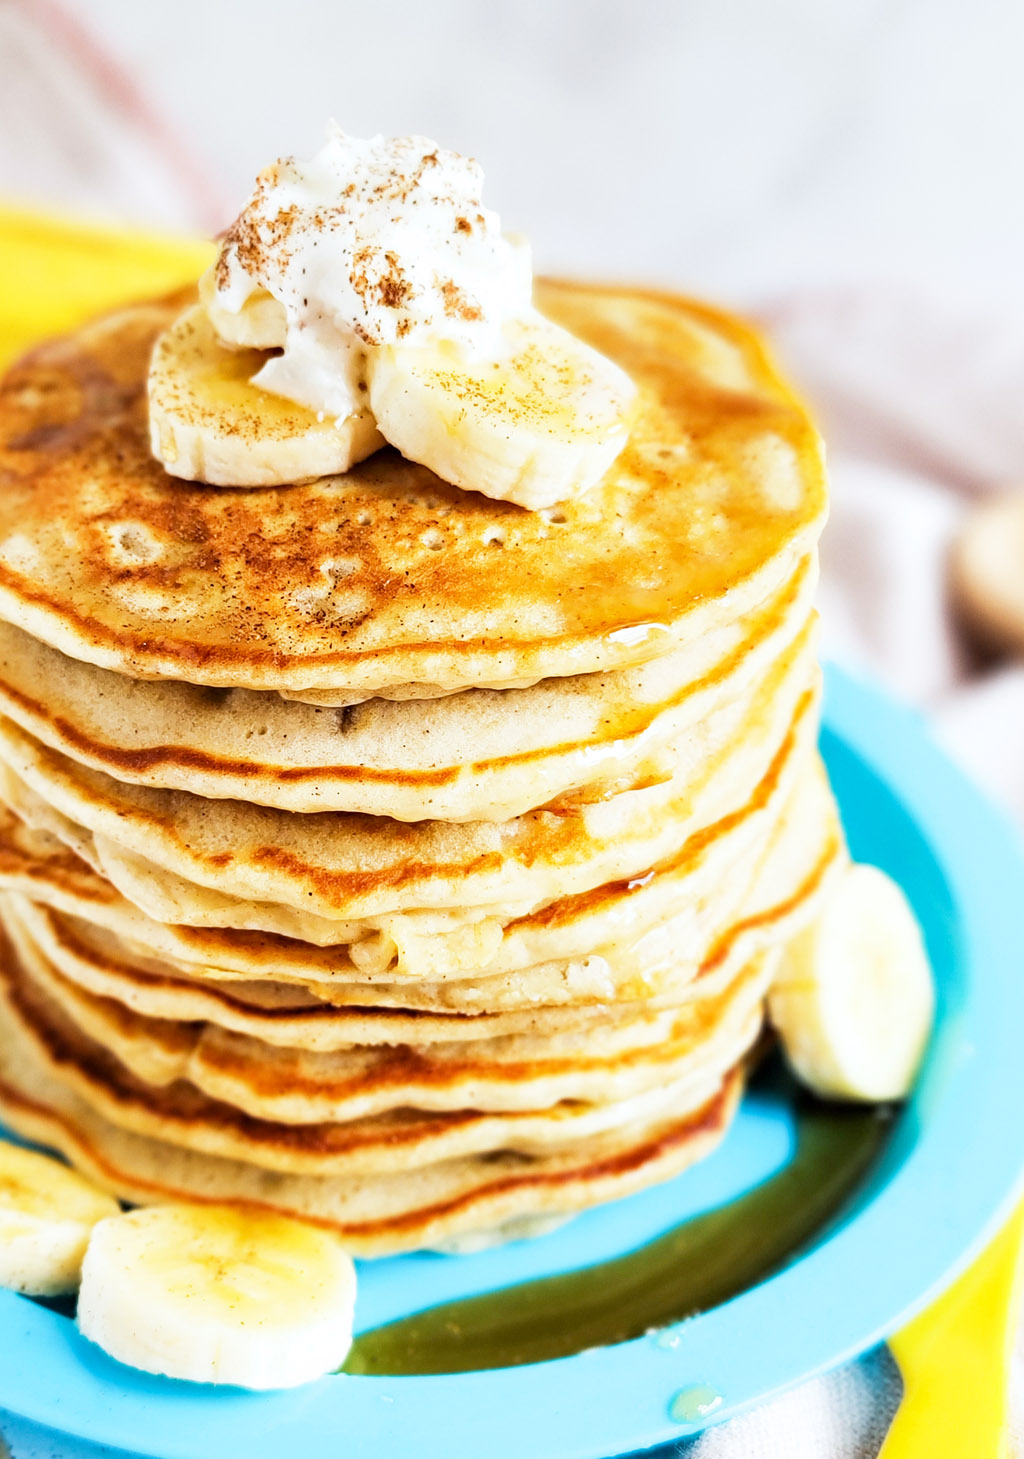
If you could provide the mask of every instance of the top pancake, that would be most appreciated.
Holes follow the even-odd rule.
[[[10,372],[0,393],[0,617],[70,656],[135,677],[175,679],[210,686],[264,689],[338,705],[378,694],[423,695],[625,667],[646,661],[752,608],[786,579],[817,537],[826,504],[817,434],[802,408],[775,374],[755,336],[728,317],[672,296],[547,282],[537,290],[541,309],[623,365],[639,385],[641,409],[628,445],[601,485],[580,500],[539,514],[449,486],[388,449],[343,476],[275,489],[218,490],[171,479],[149,453],[144,386],[152,340],[186,302],[181,296],[121,311],[35,351]]]

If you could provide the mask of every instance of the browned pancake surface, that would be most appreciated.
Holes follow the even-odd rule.
[[[755,337],[733,320],[676,297],[547,283],[538,296],[545,311],[618,361],[639,383],[643,407],[628,446],[601,486],[562,508],[536,513],[453,488],[386,449],[344,476],[276,489],[219,490],[171,479],[149,453],[144,382],[152,340],[181,307],[182,299],[137,306],[37,350],[9,373],[0,396],[0,615],[67,653],[132,674],[295,691],[340,688],[370,693],[388,685],[506,682],[637,662],[682,636],[687,614],[721,616],[720,599],[733,592],[757,602],[811,543],[824,513],[824,485],[817,437],[805,413],[772,371]]]

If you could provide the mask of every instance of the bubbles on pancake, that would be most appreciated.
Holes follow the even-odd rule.
[[[165,586],[159,583],[153,584],[128,578],[111,586],[110,593],[130,612],[160,620],[197,620],[208,614],[222,612],[222,601],[214,585],[196,575],[196,581],[188,583],[188,590],[178,595],[168,593]]]
[[[318,571],[331,589],[352,576],[361,568],[362,564],[358,558],[350,556],[326,559],[318,566]]]
[[[506,533],[501,527],[490,527],[482,535],[483,544],[489,546],[504,547],[506,543]]]
[[[275,512],[264,509],[259,522],[259,530],[261,539],[266,542],[279,542],[289,546],[294,533],[295,523],[292,515],[282,509]]]
[[[113,565],[129,568],[153,564],[165,555],[165,545],[149,525],[143,522],[131,519],[111,524],[103,524],[100,528],[109,545],[108,558]]]
[[[37,542],[21,532],[14,532],[0,542],[0,562],[22,573],[32,572],[38,570],[43,559],[43,554]]]
[[[429,492],[425,493],[415,492],[404,499],[411,506],[444,515],[451,510],[453,502],[442,500],[437,496]]]
[[[363,565],[359,558],[349,556],[324,559],[317,567],[318,581],[293,591],[288,596],[288,602],[302,617],[320,624],[341,622],[358,618],[369,609],[369,600],[365,592],[355,587],[344,588],[343,584],[359,572]]]
[[[605,957],[595,954],[582,959],[569,962],[565,970],[565,982],[570,991],[578,998],[614,999],[617,995],[616,985],[608,962]]]

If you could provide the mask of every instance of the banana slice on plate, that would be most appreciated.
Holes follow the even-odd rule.
[[[120,1211],[117,1200],[53,1157],[6,1142],[0,1142],[0,1285],[31,1296],[54,1296],[72,1293],[77,1289],[84,1254],[94,1225]]]
[[[82,1333],[122,1363],[175,1378],[259,1389],[287,1388],[309,1381],[340,1367],[351,1343],[356,1280],[352,1262],[334,1234],[293,1219],[237,1207],[176,1205],[138,1209],[99,1223],[94,1231],[84,1261],[77,1317]]]
[[[380,345],[366,352],[370,409],[384,437],[407,458],[431,468],[443,481],[536,510],[582,495],[599,481],[626,443],[632,417],[636,388],[619,366],[536,312],[506,323],[499,355],[474,358],[451,341],[428,346]]]
[[[823,1097],[868,1101],[901,1099],[909,1092],[927,1044],[934,1013],[933,980],[919,927],[901,888],[882,871],[868,864],[850,865],[817,920],[796,937],[784,951],[768,1001],[770,1018],[780,1035],[787,1059],[801,1081]]]
[[[148,381],[151,450],[171,475],[221,486],[268,486],[294,483],[343,472],[385,444],[367,410],[340,420],[319,418],[317,413],[250,383],[267,358],[255,350],[229,348],[220,343],[203,305],[192,306],[156,341]]]

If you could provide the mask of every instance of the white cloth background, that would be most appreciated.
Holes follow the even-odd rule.
[[[655,280],[720,299],[761,319],[791,373],[815,404],[830,448],[834,508],[822,555],[826,651],[924,708],[945,746],[1024,824],[1024,664],[974,662],[947,601],[945,563],[949,544],[973,499],[1024,480],[1024,189],[1019,183],[1024,127],[1024,9],[1011,0],[772,0],[373,0],[154,0],[0,1],[0,194],[104,216],[208,232],[228,221],[260,166],[282,151],[313,152],[329,115],[354,133],[420,131],[484,159],[490,200],[510,226],[531,234],[540,266],[588,275]],[[878,1446],[871,1426],[892,1386],[875,1359],[698,1441],[694,1458],[860,1459]]]

